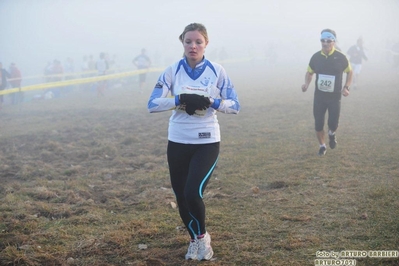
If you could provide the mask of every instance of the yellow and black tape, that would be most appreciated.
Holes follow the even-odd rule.
[[[81,84],[92,83],[105,80],[124,78],[141,74],[145,73],[156,72],[160,72],[164,70],[160,68],[147,68],[149,69],[144,69],[113,74],[97,76],[84,78],[65,80],[61,81],[44,83],[40,84],[30,85],[19,88],[14,88],[0,91],[0,95],[5,95],[20,92],[39,90],[60,87],[75,85]]]

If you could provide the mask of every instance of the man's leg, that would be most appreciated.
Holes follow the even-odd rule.
[[[325,144],[325,131],[323,130],[319,131],[316,131],[316,135],[319,142],[319,145],[321,145]]]
[[[315,126],[316,136],[318,140],[319,144],[319,150],[318,155],[323,155],[326,153],[325,136],[325,132],[323,128],[324,127],[325,119],[325,114],[327,110],[327,105],[322,101],[316,99],[316,97],[315,96],[313,108],[313,112],[315,120]]]
[[[341,101],[339,99],[338,101],[334,101],[329,104],[328,111],[328,124],[329,132],[328,130],[329,138],[329,145],[331,149],[335,148],[337,143],[336,136],[336,132],[338,127],[340,114],[341,105]]]

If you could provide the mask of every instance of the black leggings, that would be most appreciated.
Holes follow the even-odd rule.
[[[342,101],[333,99],[329,100],[321,99],[317,99],[315,96],[313,108],[313,112],[315,120],[315,131],[319,132],[323,130],[325,121],[325,116],[327,109],[328,111],[328,127],[331,131],[335,132],[337,130],[339,122],[340,112],[341,106],[341,102]]]
[[[220,142],[205,144],[182,144],[169,141],[168,144],[167,153],[171,183],[179,208],[180,215],[192,239],[206,232],[205,225],[205,206],[202,199],[203,193],[217,163],[219,152]]]

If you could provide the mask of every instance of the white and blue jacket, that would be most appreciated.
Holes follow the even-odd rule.
[[[168,138],[171,141],[186,144],[199,144],[220,142],[220,129],[216,114],[216,111],[229,114],[236,114],[240,111],[240,106],[234,86],[221,65],[209,61],[204,58],[193,70],[188,64],[185,58],[182,59],[170,66],[161,74],[148,102],[148,109],[150,113],[161,112],[171,110],[173,111],[169,121]],[[180,104],[178,95],[184,93],[192,93],[206,96],[212,98],[214,102],[207,110],[196,110],[195,114],[191,116],[185,112],[185,106]]]

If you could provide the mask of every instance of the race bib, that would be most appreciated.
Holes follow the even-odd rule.
[[[319,74],[317,86],[320,91],[327,92],[333,92],[334,90],[335,80],[335,76]]]
[[[202,95],[208,97],[210,96],[210,88],[208,87],[199,87],[185,86],[181,86],[180,88],[176,90],[177,94],[187,93],[188,94],[193,94]]]

